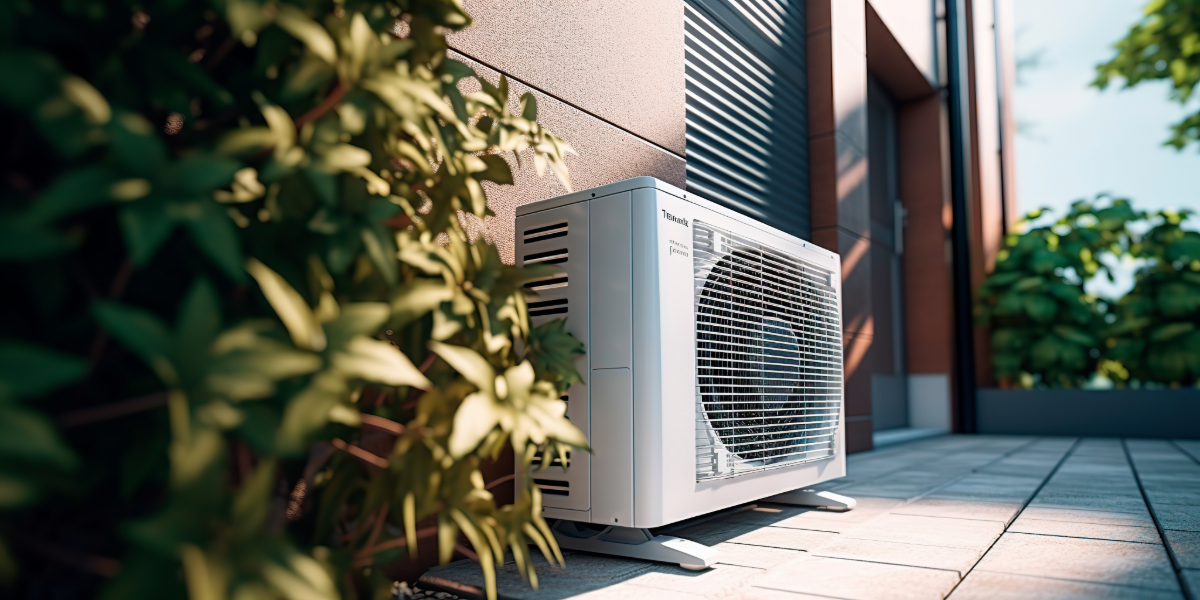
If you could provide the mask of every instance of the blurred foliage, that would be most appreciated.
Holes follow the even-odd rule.
[[[1134,288],[1116,303],[1107,336],[1104,354],[1124,367],[1109,376],[1120,381],[1156,382],[1171,386],[1192,385],[1200,380],[1200,232],[1183,230],[1180,224],[1192,215],[1191,211],[1163,211],[1154,216],[1155,225],[1143,235],[1133,249],[1134,255],[1148,259],[1147,265],[1136,273]]]
[[[1133,87],[1145,81],[1166,80],[1171,84],[1170,98],[1185,106],[1189,102],[1200,80],[1200,0],[1151,0],[1144,8],[1144,17],[1132,26],[1123,38],[1114,44],[1117,54],[1110,61],[1097,66],[1097,76],[1092,85],[1104,89],[1116,78],[1124,79],[1124,87]],[[1172,126],[1172,136],[1166,143],[1180,149],[1193,142],[1200,141],[1200,110]]]
[[[484,183],[512,184],[510,161],[532,160],[540,175],[548,168],[569,188],[564,159],[571,147],[538,125],[533,95],[510,101],[507,81],[489,82],[446,55],[445,33],[471,24],[458,0],[336,1],[185,0],[12,2],[0,5],[0,118],[3,122],[3,203],[0,207],[0,270],[8,291],[0,336],[0,579],[30,597],[303,599],[387,597],[393,584],[378,567],[416,553],[418,539],[436,538],[442,562],[456,551],[478,557],[494,598],[494,569],[508,551],[536,587],[528,545],[534,542],[551,561],[562,557],[541,515],[539,491],[526,482],[511,505],[499,505],[479,467],[510,445],[527,466],[540,448],[550,458],[587,443],[565,417],[560,393],[579,378],[572,361],[583,348],[554,322],[530,330],[523,285],[552,271],[504,265],[487,239]]]
[[[995,377],[1003,387],[1080,387],[1099,374],[1119,386],[1159,385],[1176,387],[1200,382],[1200,254],[1200,233],[1181,228],[1190,211],[1147,213],[1134,210],[1127,200],[1100,196],[1094,201],[1079,201],[1059,220],[1047,221],[1048,208],[1032,211],[1016,225],[1026,231],[1008,235],[993,270],[980,287],[976,309],[977,324],[990,329]],[[1124,260],[1140,261],[1134,288],[1120,299],[1099,298],[1085,292],[1084,285],[1095,276],[1115,280],[1110,267]]]

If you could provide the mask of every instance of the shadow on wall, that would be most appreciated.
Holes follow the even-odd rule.
[[[580,190],[595,187],[638,176],[651,176],[681,188],[686,186],[685,164],[682,158],[659,148],[625,131],[538,91],[533,91],[538,103],[538,120],[545,127],[572,145],[578,155],[566,157],[573,189]],[[559,181],[549,173],[540,178],[536,173],[530,150],[523,153],[520,165],[510,160],[515,185],[496,185],[489,182],[484,183],[489,206],[496,215],[487,222],[487,233],[497,248],[503,261],[509,265],[515,262],[515,207],[568,193]],[[482,77],[493,83],[499,83],[499,73],[451,50],[450,57],[470,65]],[[518,111],[519,96],[532,89],[509,77],[511,106],[509,110]],[[479,91],[467,88],[465,79],[463,93]]]

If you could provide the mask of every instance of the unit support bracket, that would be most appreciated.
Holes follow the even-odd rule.
[[[762,501],[781,504],[817,507],[837,511],[847,511],[856,507],[856,500],[827,491],[819,491],[812,489],[799,489],[761,499]]]
[[[585,551],[676,564],[686,569],[699,570],[711,567],[715,562],[718,550],[685,539],[664,535],[654,536],[646,529],[611,526],[595,529],[572,521],[560,520],[551,525],[558,544],[563,549]]]

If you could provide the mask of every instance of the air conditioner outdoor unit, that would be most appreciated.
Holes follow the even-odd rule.
[[[849,510],[855,500],[805,488],[846,474],[843,403],[840,261],[836,254],[650,177],[639,177],[518,207],[516,257],[519,264],[558,264],[562,273],[527,284],[529,313],[534,325],[565,316],[567,330],[587,346],[577,365],[585,380],[565,394],[568,418],[587,435],[593,452],[571,455],[565,473],[559,466],[517,474],[531,478],[543,495],[543,511],[562,547],[675,563],[701,569],[714,563],[717,550],[683,539],[653,534],[648,530],[756,500]]]

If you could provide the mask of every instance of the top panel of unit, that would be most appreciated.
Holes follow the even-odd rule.
[[[655,189],[745,223],[753,227],[780,237],[802,243],[792,235],[693,194],[680,189],[670,184],[648,176],[632,178],[519,206],[515,209],[518,217],[575,203],[587,201],[637,189]],[[837,257],[836,253],[827,250],[809,242],[803,242],[804,246],[828,257]]]

